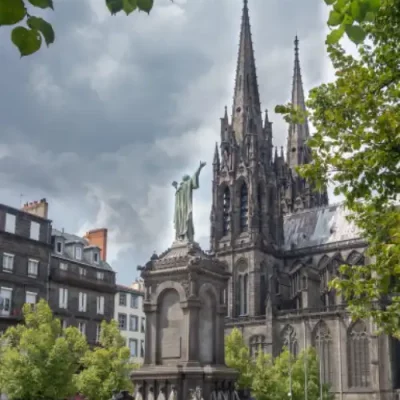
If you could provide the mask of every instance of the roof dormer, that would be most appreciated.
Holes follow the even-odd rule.
[[[84,253],[86,261],[92,264],[94,264],[98,265],[100,262],[100,253],[101,249],[97,246],[86,246],[84,249]]]

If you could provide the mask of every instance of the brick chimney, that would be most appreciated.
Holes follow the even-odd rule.
[[[101,253],[100,255],[102,260],[105,261],[107,260],[107,238],[108,230],[105,228],[100,228],[102,229],[97,229],[88,231],[85,235],[84,237],[89,241],[90,245],[97,246],[101,249]]]
[[[21,210],[26,212],[43,218],[48,219],[48,203],[45,198],[44,198],[39,201],[35,201],[27,203],[25,203]]]

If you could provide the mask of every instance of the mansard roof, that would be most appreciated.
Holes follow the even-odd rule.
[[[310,209],[304,211],[286,215],[284,218],[284,250],[291,250],[336,243],[357,240],[362,240],[359,229],[352,222],[348,221],[346,217],[350,213],[340,204],[336,204],[325,207]]]

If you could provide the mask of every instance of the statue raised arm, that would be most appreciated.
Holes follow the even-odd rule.
[[[190,242],[194,241],[193,211],[193,190],[198,189],[199,187],[199,176],[202,169],[206,164],[205,162],[200,162],[200,165],[192,177],[188,175],[183,176],[182,181],[179,185],[175,180],[171,185],[176,189],[175,196],[174,224],[175,228],[175,240],[186,240]]]

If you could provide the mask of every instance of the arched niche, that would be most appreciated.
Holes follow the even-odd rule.
[[[218,294],[214,286],[205,282],[201,287],[199,291],[199,295],[201,306],[199,316],[199,360],[201,363],[206,365],[215,363],[216,357],[216,348],[215,346],[217,342],[216,337],[216,314]]]
[[[160,297],[166,289],[174,289],[178,294],[181,303],[187,300],[187,297],[185,291],[183,287],[180,283],[173,281],[166,281],[157,286],[152,299],[152,302],[156,304],[160,304]]]
[[[181,302],[180,294],[178,292],[175,288],[167,288],[159,294],[158,299],[157,334],[158,338],[157,345],[158,364],[169,364],[180,359],[182,355],[182,332],[184,332],[184,317],[180,302]]]

